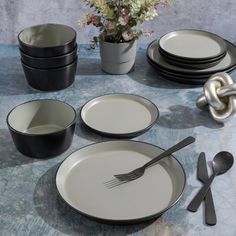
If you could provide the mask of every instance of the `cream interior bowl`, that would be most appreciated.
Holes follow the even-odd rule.
[[[68,149],[71,144],[73,137],[76,119],[76,112],[73,107],[66,103],[57,100],[45,99],[35,100],[24,103],[17,106],[10,111],[7,117],[7,123],[14,142],[18,150],[23,154],[32,157],[45,158],[58,155]]]

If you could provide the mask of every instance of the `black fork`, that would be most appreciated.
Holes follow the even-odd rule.
[[[104,183],[108,188],[111,188],[127,182],[132,181],[141,177],[144,173],[146,169],[156,163],[163,158],[168,156],[177,151],[194,142],[195,140],[195,138],[191,136],[188,137],[176,144],[148,162],[142,166],[127,173],[114,175],[115,179],[113,179]]]

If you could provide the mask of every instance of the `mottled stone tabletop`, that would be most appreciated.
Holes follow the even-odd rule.
[[[208,113],[198,110],[195,105],[195,100],[202,91],[201,87],[179,84],[165,80],[159,77],[153,68],[147,63],[145,54],[147,45],[139,45],[135,70],[127,75],[117,76],[108,75],[101,71],[98,49],[88,51],[88,45],[80,45],[78,53],[79,57],[77,72],[74,84],[65,90],[54,92],[40,92],[32,90],[26,83],[21,65],[17,46],[0,45],[0,235],[6,236],[11,235],[27,236],[58,235],[135,235],[178,236],[182,235],[231,236],[236,236],[236,165],[227,173],[217,178],[212,187],[218,221],[216,226],[205,226],[203,215],[204,213],[202,205],[196,213],[187,212],[186,207],[201,185],[196,178],[196,171],[197,159],[200,152],[205,151],[209,162],[216,153],[222,150],[227,150],[236,155],[236,118],[222,126],[215,122]],[[13,143],[6,124],[6,116],[10,109],[19,104],[33,99],[44,98],[51,98],[66,101],[79,111],[82,105],[93,97],[114,92],[135,94],[144,96],[156,104],[160,111],[160,117],[157,123],[147,132],[135,139],[155,144],[163,148],[167,148],[188,135],[196,136],[196,142],[190,146],[176,153],[176,158],[183,164],[187,177],[187,185],[183,195],[179,202],[160,217],[154,221],[130,226],[113,226],[95,222],[73,211],[59,199],[55,187],[55,171],[59,163],[67,156],[75,150],[88,144],[109,139],[98,136],[88,131],[83,127],[79,115],[77,121],[77,126],[72,146],[62,155],[47,160],[35,159],[24,156],[17,151]],[[232,72],[232,77],[236,80],[236,72]]]

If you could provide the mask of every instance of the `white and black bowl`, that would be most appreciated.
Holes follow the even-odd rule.
[[[50,57],[34,57],[24,53],[22,50],[20,50],[21,58],[23,62],[27,65],[31,67],[42,69],[49,69],[61,67],[66,66],[70,64],[74,61],[76,60],[77,54],[77,44],[76,47],[70,52],[66,54],[60,56]]]
[[[66,66],[57,68],[49,69],[42,69],[31,67],[27,65],[22,61],[22,64],[26,79],[28,83],[32,88],[43,91],[54,91],[64,89],[68,87],[74,82],[77,66],[77,57],[72,63]]]
[[[17,106],[10,111],[7,117],[7,124],[15,145],[19,152],[29,157],[42,158],[47,158],[59,155],[68,149],[72,143],[76,122],[76,112],[74,108],[68,104],[57,100],[45,99],[35,100],[24,103]]]
[[[31,56],[40,57],[53,57],[62,55],[66,54],[70,52],[75,48],[76,44],[76,31],[72,28],[68,26],[59,24],[41,24],[43,25],[38,25],[27,28],[21,31],[18,36],[18,40],[20,49],[25,53]]]

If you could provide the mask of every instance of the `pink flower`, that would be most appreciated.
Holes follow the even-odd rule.
[[[151,7],[151,5],[150,4],[146,4],[146,10],[149,11],[150,11]]]
[[[115,27],[115,23],[111,21],[107,20],[104,24],[105,28],[108,30],[113,30]]]
[[[120,25],[124,25],[123,26],[127,24],[129,20],[129,19],[128,15],[124,16],[120,16],[118,19],[118,23],[119,21]]]
[[[123,37],[125,41],[129,41],[133,39],[134,38],[134,34],[133,31],[129,30],[128,31],[124,31],[122,34]]]
[[[157,2],[154,6],[154,9],[157,10],[158,8],[158,4]]]
[[[99,17],[95,15],[91,14],[87,14],[86,19],[87,17],[87,23],[88,25],[92,23],[94,25],[96,25],[99,21]]]

